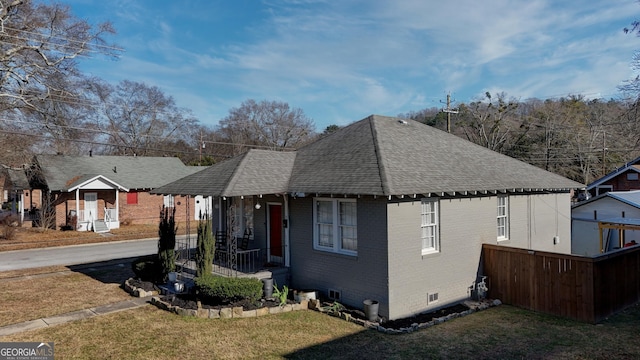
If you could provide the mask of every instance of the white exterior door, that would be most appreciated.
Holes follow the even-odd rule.
[[[91,222],[97,219],[98,212],[97,205],[97,193],[84,193],[84,219],[89,222]]]

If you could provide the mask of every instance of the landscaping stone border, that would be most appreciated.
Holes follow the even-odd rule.
[[[172,305],[160,299],[158,291],[147,291],[130,285],[129,279],[124,282],[124,289],[133,296],[140,297],[152,296],[151,303],[159,308],[184,316],[191,316],[201,318],[219,319],[220,318],[250,318],[293,311],[304,310],[313,310],[343,319],[369,329],[374,329],[380,332],[388,334],[404,334],[437,325],[456,318],[464,316],[502,304],[500,300],[491,300],[487,299],[479,301],[474,301],[470,300],[463,302],[469,309],[460,313],[456,313],[441,317],[437,317],[426,323],[414,323],[410,327],[398,329],[389,328],[385,328],[383,323],[369,321],[355,317],[346,312],[330,310],[326,307],[323,307],[321,301],[317,299],[307,300],[301,300],[299,303],[289,304],[277,307],[267,307],[251,310],[245,310],[241,307],[236,307],[216,309],[186,309]]]
[[[131,295],[135,297],[141,297],[158,296],[159,292],[155,290],[149,291],[145,291],[144,289],[138,288],[132,285],[131,285],[129,281],[133,279],[126,279],[123,285],[124,290],[128,292]]]
[[[161,309],[184,316],[191,316],[201,318],[219,319],[232,318],[251,318],[273,314],[302,310],[306,310],[308,307],[308,303],[305,299],[299,303],[287,304],[283,306],[271,307],[266,307],[250,310],[245,310],[241,307],[236,307],[216,309],[186,309],[176,306],[174,306],[167,302],[161,300],[157,295],[151,298],[151,303]]]
[[[370,329],[374,329],[380,332],[388,334],[403,334],[410,333],[414,331],[431,327],[459,317],[465,316],[495,306],[502,305],[501,300],[497,300],[467,301],[463,302],[469,309],[460,313],[456,313],[441,317],[435,318],[427,323],[414,323],[410,327],[398,329],[388,328],[384,328],[384,323],[374,322],[354,317],[350,314],[346,312],[327,310],[327,308],[321,306],[320,300],[309,300],[308,304],[308,308],[314,310],[334,316]]]

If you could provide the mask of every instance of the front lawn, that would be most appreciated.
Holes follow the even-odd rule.
[[[314,311],[299,311],[246,319],[204,319],[180,316],[149,306],[8,336],[0,337],[0,342],[15,341],[54,342],[56,359],[276,359],[289,358],[312,359],[420,359],[438,358],[459,359],[635,359],[640,358],[640,306],[636,305],[598,325],[591,325],[502,305],[463,317],[426,329],[403,335],[387,335]],[[0,273],[0,325],[8,324],[104,304],[130,298],[117,286],[131,274],[129,266],[102,267],[95,264],[89,267],[34,269],[21,272]]]

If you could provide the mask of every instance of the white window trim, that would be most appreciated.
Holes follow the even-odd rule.
[[[510,216],[509,197],[506,195],[500,195],[497,197],[496,220],[496,230],[498,234],[498,225],[497,223],[498,219],[503,218],[505,222],[504,227],[505,227],[504,232],[504,236],[497,234],[497,241],[504,241],[509,240],[510,222]],[[505,214],[500,216],[499,209],[502,205],[500,203],[502,199],[504,200]]]
[[[346,199],[324,198],[314,198],[313,205],[313,246],[314,250],[324,251],[329,252],[353,256],[357,256],[357,250],[355,251],[341,248],[340,234],[339,213],[339,204],[343,202],[349,202],[356,203],[356,199]],[[333,210],[332,208],[333,226],[333,247],[327,247],[319,244],[319,239],[317,219],[317,201],[328,201],[332,202]],[[356,214],[356,235],[357,233],[357,212]]]
[[[421,251],[422,255],[432,254],[440,252],[440,239],[439,235],[440,231],[440,227],[439,222],[440,222],[439,209],[439,199],[435,198],[422,198],[421,201],[421,231],[424,232],[424,228],[432,226],[435,227],[435,232],[434,247],[425,247],[424,244],[425,238],[421,235]],[[435,219],[435,224],[430,224],[425,222],[424,203],[431,203],[434,205]]]
[[[163,203],[165,207],[169,208],[174,207],[175,203],[174,202],[174,196],[172,195],[164,195],[163,199]]]

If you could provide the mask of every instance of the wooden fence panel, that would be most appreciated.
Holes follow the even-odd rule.
[[[640,246],[590,258],[572,255],[542,252],[483,244],[483,275],[487,276],[489,287],[488,297],[499,299],[504,303],[528,309],[570,318],[587,322],[596,323],[621,310],[640,301]]]

